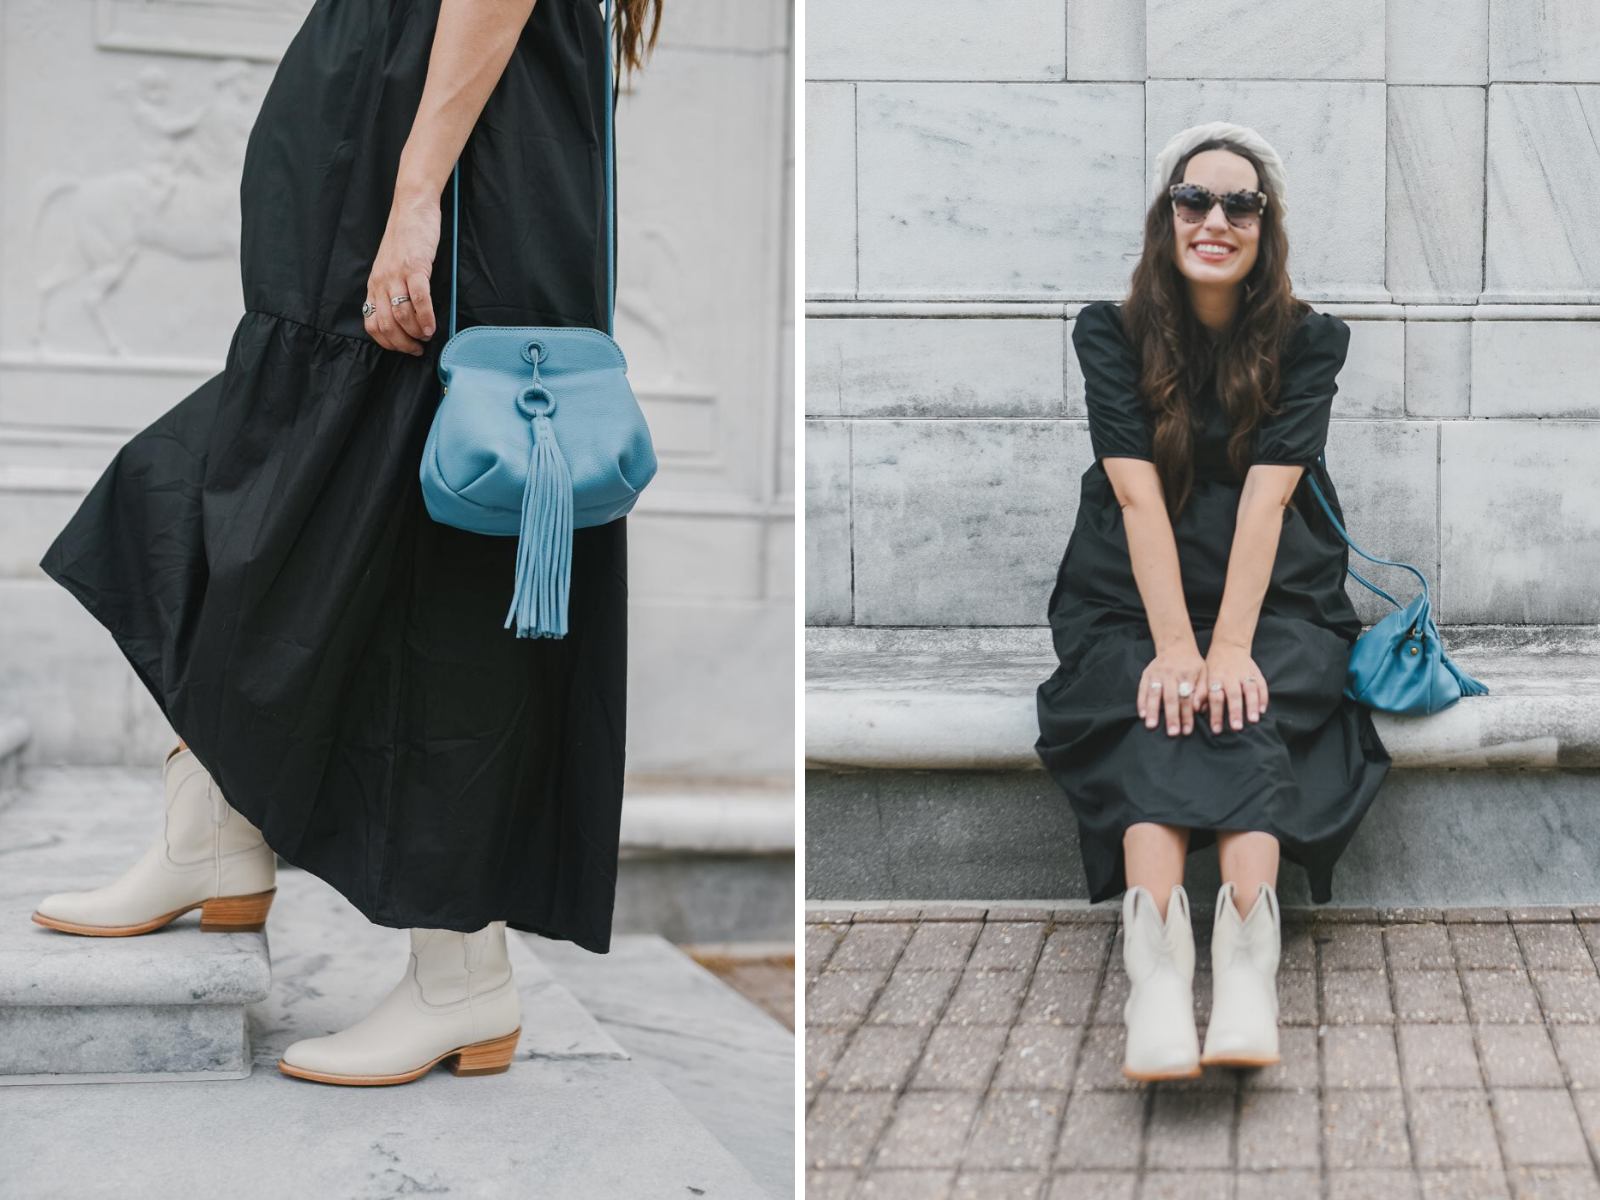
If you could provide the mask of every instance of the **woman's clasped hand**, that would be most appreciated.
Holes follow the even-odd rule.
[[[1168,736],[1187,735],[1193,730],[1196,713],[1209,713],[1212,732],[1221,733],[1225,719],[1233,730],[1241,730],[1246,720],[1256,724],[1267,706],[1268,690],[1260,670],[1244,647],[1218,641],[1204,657],[1193,642],[1159,651],[1141,674],[1135,708],[1148,729],[1154,729],[1164,716]]]

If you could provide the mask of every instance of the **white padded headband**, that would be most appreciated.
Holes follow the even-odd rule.
[[[1252,128],[1224,121],[1214,121],[1185,129],[1174,135],[1156,157],[1151,202],[1165,195],[1169,178],[1180,159],[1196,146],[1208,140],[1221,139],[1232,142],[1250,151],[1260,159],[1267,189],[1281,219],[1287,215],[1287,178],[1281,158],[1270,144]]]

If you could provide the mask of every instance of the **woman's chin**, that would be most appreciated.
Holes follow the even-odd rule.
[[[1185,277],[1194,282],[1209,285],[1224,285],[1242,282],[1243,274],[1235,269],[1231,262],[1225,267],[1197,263],[1191,259],[1180,266],[1180,271]]]

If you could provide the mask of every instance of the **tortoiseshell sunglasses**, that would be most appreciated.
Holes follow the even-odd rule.
[[[1266,207],[1268,198],[1263,192],[1252,190],[1239,190],[1219,195],[1200,185],[1192,183],[1176,183],[1168,189],[1176,214],[1187,223],[1196,224],[1203,221],[1216,203],[1221,202],[1226,219],[1234,227],[1249,228],[1256,224]]]

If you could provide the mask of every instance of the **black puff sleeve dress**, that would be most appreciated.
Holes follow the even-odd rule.
[[[1108,456],[1152,460],[1153,419],[1138,396],[1138,357],[1123,327],[1118,304],[1094,302],[1079,312],[1072,337],[1085,378],[1089,425],[1095,460],[1082,477],[1080,506],[1047,609],[1059,666],[1037,689],[1038,755],[1065,793],[1078,821],[1080,849],[1092,903],[1113,897],[1127,888],[1121,838],[1130,824],[1149,821],[1190,828],[1189,852],[1214,844],[1217,831],[1266,831],[1279,838],[1281,855],[1306,869],[1314,903],[1330,901],[1332,870],[1376,794],[1391,762],[1364,707],[1343,696],[1349,652],[1362,627],[1343,588],[1348,550],[1302,479],[1286,512],[1272,575],[1261,608],[1251,653],[1269,687],[1269,706],[1258,723],[1214,733],[1203,714],[1189,735],[1168,736],[1164,721],[1149,730],[1137,715],[1134,697],[1143,671],[1156,654],[1133,572],[1120,507],[1100,460]],[[1222,597],[1242,486],[1227,461],[1228,421],[1216,395],[1213,378],[1195,399],[1203,429],[1195,437],[1195,483],[1174,530],[1186,603],[1201,654],[1207,652]],[[1319,462],[1349,338],[1349,326],[1333,315],[1310,312],[1296,330],[1281,363],[1278,413],[1262,422],[1255,435],[1254,463],[1304,466],[1344,521],[1336,491]]]

